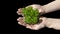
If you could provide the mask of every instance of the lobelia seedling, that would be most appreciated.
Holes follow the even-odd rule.
[[[36,9],[31,8],[33,7],[30,7],[26,8],[22,8],[22,13],[24,16],[25,17],[24,20],[27,24],[34,24],[38,23],[39,19],[39,11]]]

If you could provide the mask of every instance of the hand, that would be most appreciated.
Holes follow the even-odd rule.
[[[34,8],[32,9],[38,9],[38,10],[40,14],[41,15],[45,13],[45,12],[42,6],[37,4],[32,4],[34,5],[30,5],[25,8],[27,8],[31,6],[32,7]],[[23,8],[19,8],[17,12],[18,15],[22,15],[22,10],[21,9]]]
[[[34,8],[32,9],[38,9],[39,11],[40,14],[41,12],[41,15],[45,13],[45,10],[43,9],[44,7],[40,5],[36,4],[32,4],[34,5],[30,5],[26,7],[26,8],[30,6]]]
[[[45,25],[46,20],[45,22],[46,18],[44,17],[38,18],[41,20],[38,24],[30,25],[25,23],[23,19],[23,17],[20,17],[17,19],[18,23],[19,24],[25,26],[27,28],[34,30],[38,30],[44,27]]]

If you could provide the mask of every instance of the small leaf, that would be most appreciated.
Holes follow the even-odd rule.
[[[29,24],[35,24],[39,21],[38,20],[39,13],[37,9],[33,10],[35,9],[32,9],[32,7],[27,7],[29,8],[23,8],[22,12],[23,12],[25,18],[25,22]]]

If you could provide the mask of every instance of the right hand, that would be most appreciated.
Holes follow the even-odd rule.
[[[31,6],[32,7],[34,8],[32,9],[38,9],[38,10],[40,14],[41,15],[45,13],[45,12],[42,6],[37,4],[32,4],[34,5],[30,5],[25,8],[27,8]],[[19,8],[17,12],[19,14],[17,15],[22,15],[22,10],[21,9],[23,8]]]

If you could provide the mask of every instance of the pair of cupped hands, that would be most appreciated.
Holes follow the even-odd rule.
[[[19,24],[26,27],[27,28],[34,30],[38,30],[44,27],[45,27],[46,22],[47,18],[45,17],[40,17],[39,19],[43,20],[40,22],[40,23],[32,25],[31,24],[27,24],[23,21],[23,17],[20,17],[17,19],[18,23]],[[30,5],[26,7],[26,8],[30,6],[34,9],[38,9],[39,13],[42,13],[39,15],[43,15],[45,12],[42,6],[41,5],[33,4],[34,5]],[[18,15],[22,15],[22,11],[20,7],[17,12]]]

